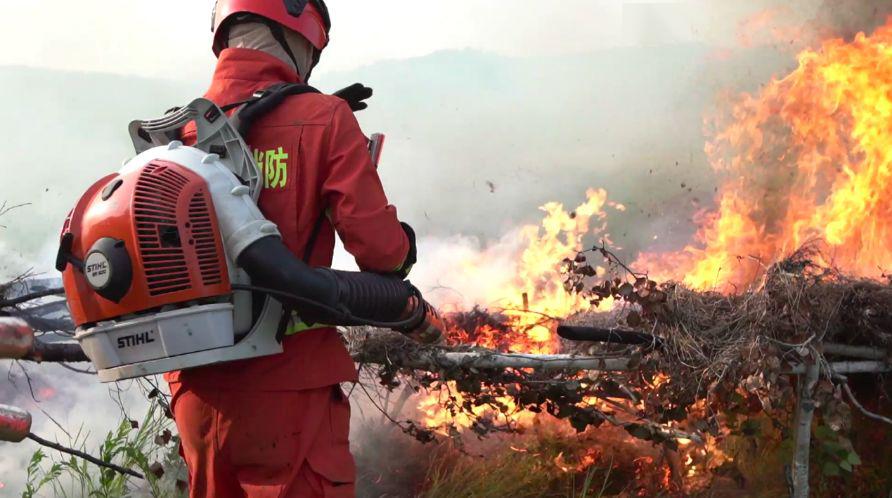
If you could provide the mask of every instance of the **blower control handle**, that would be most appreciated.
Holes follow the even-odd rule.
[[[271,290],[274,297],[297,310],[304,322],[346,326],[367,325],[386,327],[401,331],[423,342],[437,342],[444,329],[438,314],[422,297],[417,289],[408,282],[396,277],[367,272],[349,272],[309,266],[290,252],[279,237],[271,236],[257,240],[241,253],[237,262],[253,280],[251,284]]]

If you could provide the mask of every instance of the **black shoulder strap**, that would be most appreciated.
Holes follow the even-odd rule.
[[[299,83],[278,83],[255,93],[250,99],[226,105],[221,108],[225,112],[237,108],[236,112],[229,118],[242,137],[246,138],[251,126],[260,118],[270,112],[281,104],[286,97],[309,93],[322,93],[312,86]]]
[[[314,226],[306,245],[303,257],[304,262],[308,264],[314,250],[319,235],[327,217],[324,209],[315,221]]]
[[[251,126],[257,119],[270,112],[283,102],[285,97],[309,93],[321,93],[315,88],[306,84],[296,83],[278,83],[255,93],[251,98],[226,105],[221,108],[224,112],[238,108],[230,118],[231,121],[241,136],[246,139]],[[303,256],[303,261],[308,262],[326,217],[324,210],[315,222]]]
[[[238,109],[228,118],[241,136],[246,140],[249,131],[254,122],[270,112],[282,103],[286,97],[309,93],[322,93],[315,88],[308,85],[296,83],[279,83],[257,92],[250,98],[246,100],[225,105],[221,109],[225,112],[234,109]],[[287,305],[283,305],[282,313],[277,327],[276,340],[281,343],[292,318],[293,308]],[[304,257],[304,262],[308,261],[325,216],[323,211],[314,227]]]

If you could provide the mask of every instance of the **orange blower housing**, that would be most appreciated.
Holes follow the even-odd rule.
[[[64,267],[63,278],[72,318],[77,326],[153,311],[165,306],[199,301],[230,294],[231,290],[224,252],[212,198],[202,177],[179,164],[157,159],[140,168],[106,176],[91,186],[81,198],[66,220],[62,231],[58,267]]]

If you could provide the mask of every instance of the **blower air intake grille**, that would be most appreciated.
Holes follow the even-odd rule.
[[[202,190],[194,194],[189,205],[189,212],[191,231],[200,271],[204,285],[212,285],[222,283],[222,269],[219,263],[219,257],[213,229],[206,192]]]
[[[139,177],[135,188],[134,203],[134,217],[136,225],[138,244],[144,267],[149,294],[155,296],[190,289],[189,270],[180,239],[176,213],[178,200],[183,189],[189,183],[186,177],[163,165],[150,164],[145,166]]]

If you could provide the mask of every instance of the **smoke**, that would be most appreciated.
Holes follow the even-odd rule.
[[[715,180],[704,153],[703,113],[715,105],[719,91],[751,91],[794,66],[796,48],[828,36],[852,37],[858,31],[870,32],[892,12],[891,0],[701,1],[654,6],[638,3],[624,20],[628,33],[611,46],[580,47],[577,53],[557,56],[512,57],[470,50],[439,52],[413,59],[386,61],[353,70],[325,74],[316,84],[329,91],[360,80],[377,90],[368,110],[357,115],[367,133],[383,131],[389,135],[380,172],[392,202],[419,233],[420,261],[410,278],[440,307],[499,304],[490,301],[514,274],[521,246],[516,227],[540,220],[539,206],[551,200],[577,206],[588,187],[605,187],[611,199],[629,207],[625,212],[611,214],[608,229],[613,240],[631,256],[642,250],[669,250],[691,240],[696,212],[713,207]],[[131,152],[125,124],[137,117],[152,117],[201,93],[205,82],[163,80],[5,66],[0,69],[0,90],[16,97],[3,102],[9,119],[0,120],[4,149],[0,202],[31,203],[0,218],[0,279],[16,276],[26,269],[50,270],[58,230],[67,212],[89,184],[116,168]],[[17,384],[0,387],[0,399],[34,411],[36,433],[65,440],[65,434],[36,407],[41,407],[69,431],[84,425],[99,436],[121,419],[116,393],[88,378],[49,365],[31,369],[34,387],[55,389],[56,397],[33,403],[25,379],[11,365]],[[0,472],[9,490],[20,489],[24,466],[34,446],[0,444]],[[143,402],[133,389],[122,394],[123,405],[138,413]],[[338,255],[339,266],[349,266],[349,256]]]
[[[869,34],[876,28],[884,24],[892,13],[892,0],[822,0],[811,23],[815,30],[828,36],[841,37],[846,40],[850,40],[859,32]]]

